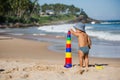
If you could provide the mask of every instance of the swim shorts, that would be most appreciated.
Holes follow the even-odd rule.
[[[80,49],[84,54],[88,54],[89,52],[89,47],[87,46],[83,47],[79,47],[79,51]]]

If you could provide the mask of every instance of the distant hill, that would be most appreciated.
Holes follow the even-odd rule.
[[[102,21],[94,19],[89,17],[85,12],[85,10],[84,12],[82,8],[81,11],[79,15],[77,15],[76,19],[71,21],[72,22],[81,22],[81,21],[85,23],[92,23],[92,22],[96,23],[100,23]]]

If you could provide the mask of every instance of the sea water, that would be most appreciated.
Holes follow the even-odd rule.
[[[92,41],[92,49],[90,51],[89,55],[92,57],[97,57],[114,58],[120,58],[120,21],[105,21],[98,24],[86,24],[86,33],[91,37]],[[44,41],[47,42],[45,41],[52,43],[54,43],[54,45],[50,46],[49,49],[56,51],[65,53],[65,48],[66,40],[62,39],[46,38],[37,37],[35,36],[39,35],[43,36],[50,35],[58,37],[66,37],[68,30],[76,24],[60,24],[58,25],[51,25],[36,27],[22,28],[8,29],[10,28],[3,30],[5,31],[1,30],[0,31],[4,32],[4,31],[11,35],[18,36],[27,35],[25,36],[24,37],[24,38],[36,40],[40,41]],[[72,35],[72,51],[73,55],[77,55],[78,46],[77,39],[76,37]]]

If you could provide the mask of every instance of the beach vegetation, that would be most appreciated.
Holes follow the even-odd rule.
[[[48,24],[56,22],[56,23],[60,21],[70,21],[75,19],[76,17],[77,16],[82,15],[86,17],[88,17],[86,13],[82,10],[81,12],[80,8],[76,7],[73,5],[59,4],[61,3],[51,4],[46,4],[40,5],[38,2],[38,0],[0,0],[0,25],[7,24],[7,25],[12,24],[20,23],[25,24],[35,24],[33,25],[38,24],[36,25]]]

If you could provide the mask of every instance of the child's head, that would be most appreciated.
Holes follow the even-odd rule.
[[[78,23],[73,27],[77,30],[79,30],[85,32],[85,24],[82,23]]]

